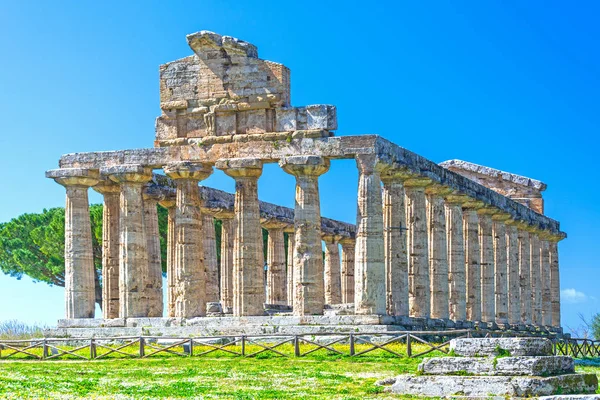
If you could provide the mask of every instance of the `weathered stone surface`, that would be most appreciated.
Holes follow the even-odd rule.
[[[572,358],[567,356],[553,356],[531,357],[522,356],[524,357],[453,357],[431,358],[425,359],[419,366],[419,371],[425,374],[442,375],[474,374],[477,375],[515,375],[544,376],[574,373],[574,362]]]
[[[285,256],[284,225],[278,222],[267,222],[264,226],[268,231],[267,254],[267,262],[266,303],[273,305],[286,305],[287,301],[287,290],[286,273]]]
[[[162,265],[160,243],[160,237],[158,224],[157,201],[149,197],[144,196],[144,226],[146,233],[148,256],[148,276],[144,290],[147,292],[146,297],[147,297],[148,317],[162,317],[163,313],[162,269]]]
[[[506,224],[507,265],[508,309],[508,322],[511,324],[517,324],[521,322],[520,283],[520,276],[519,272],[520,268],[519,258],[518,231],[514,221],[508,220]]]
[[[451,340],[449,349],[457,355],[470,357],[477,356],[498,356],[498,348],[509,352],[511,356],[549,356],[553,354],[552,342],[544,338],[536,338],[531,337],[527,338],[464,338]]]
[[[220,287],[221,301],[223,308],[225,312],[233,312],[233,290],[234,286],[233,281],[233,258],[234,236],[234,222],[232,216],[227,215],[227,217],[221,216],[221,283]]]
[[[175,317],[176,285],[175,273],[176,255],[176,231],[175,227],[176,205],[176,200],[162,200],[159,204],[167,209],[168,213],[167,222],[168,225],[167,230],[167,307],[167,317]]]
[[[286,257],[286,274],[287,296],[287,305],[292,307],[294,302],[294,260],[295,236],[292,228],[292,232],[287,232],[288,237]]]
[[[541,247],[538,233],[533,230],[530,234],[530,272],[532,299],[532,323],[536,325],[541,325],[542,321],[542,287],[541,264]]]
[[[325,304],[329,304],[329,305],[341,303],[341,279],[340,275],[341,269],[338,237],[332,236],[322,236],[325,243],[324,275]]]
[[[550,265],[551,293],[552,326],[557,327],[561,327],[560,310],[561,310],[560,303],[560,275],[559,271],[558,248],[558,239],[556,238],[550,241],[549,245]]]
[[[506,227],[505,222],[509,215],[501,213],[492,215],[493,225],[494,247],[495,277],[495,311],[496,315],[495,322],[499,324],[504,324],[508,323],[508,280],[507,275],[508,271],[506,237]]]
[[[451,320],[458,321],[462,321],[466,320],[466,293],[465,258],[462,203],[464,202],[464,198],[456,196],[450,196],[446,198],[446,223],[448,238],[447,237],[449,272],[449,316]]]
[[[531,261],[530,256],[530,238],[529,233],[524,229],[527,228],[520,223],[518,232],[519,250],[519,267],[520,289],[521,315],[521,323],[528,325],[532,323],[532,302],[531,273],[531,269],[530,265]]]
[[[463,211],[464,223],[465,257],[466,269],[466,294],[467,300],[466,304],[467,320],[472,321],[481,321],[481,267],[480,263],[481,257],[479,239],[479,220],[476,208],[467,208]]]
[[[203,244],[205,264],[205,272],[206,302],[219,302],[220,298],[219,293],[219,273],[217,255],[216,233],[213,215],[202,213],[202,228]]]
[[[340,240],[341,248],[341,288],[342,304],[354,303],[355,278],[354,279],[356,243],[355,239],[347,237]]]
[[[435,187],[430,187],[426,189],[427,197],[427,224],[429,235],[429,247],[431,290],[431,318],[449,318],[449,272],[445,204],[443,196],[445,192],[443,188]]]
[[[479,216],[479,240],[481,252],[481,273],[482,277],[481,284],[482,320],[486,322],[495,322],[495,299],[494,295],[495,289],[494,267],[495,269],[494,256],[494,243],[492,229],[491,210],[487,208],[478,210]]]

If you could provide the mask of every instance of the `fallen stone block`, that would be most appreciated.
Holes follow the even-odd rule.
[[[550,356],[532,357],[522,356],[520,357],[504,357],[500,358],[490,357],[446,357],[425,359],[419,366],[419,371],[428,375],[452,375],[465,374],[488,375],[517,375],[544,376],[574,373],[574,362],[572,358],[567,356]]]
[[[549,339],[541,338],[528,337],[526,338],[469,338],[453,339],[450,343],[450,351],[459,356],[471,357],[484,356],[497,356],[501,355],[518,356],[551,356],[553,353],[552,343]]]

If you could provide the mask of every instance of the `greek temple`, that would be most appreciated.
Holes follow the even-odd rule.
[[[65,326],[105,326],[112,321],[163,321],[237,321],[238,326],[276,314],[281,319],[327,325],[342,319],[327,319],[327,315],[343,316],[346,326],[364,319],[375,325],[455,327],[482,325],[496,329],[504,327],[560,331],[560,304],[558,242],[566,237],[558,222],[545,216],[542,193],[547,186],[540,181],[459,160],[436,164],[377,135],[337,136],[336,106],[328,105],[291,106],[290,70],[282,64],[260,59],[255,45],[231,37],[203,31],[186,36],[193,55],[160,66],[160,115],[156,121],[155,148],[67,154],[59,159],[59,169],[48,170],[45,175],[66,188],[65,227]],[[350,224],[321,217],[319,179],[339,159],[354,159],[359,177],[357,198],[344,200],[357,203],[357,219]],[[295,209],[258,201],[258,183],[266,163],[277,163],[282,170],[295,177]],[[95,319],[95,279],[88,195],[90,187],[103,195],[102,288],[102,318]],[[166,299],[164,297],[157,209],[160,205],[168,210]],[[218,168],[236,182],[234,195],[200,185]],[[220,250],[215,235],[216,220],[221,221]],[[262,229],[269,231],[265,252]],[[260,185],[280,184],[261,180]]]

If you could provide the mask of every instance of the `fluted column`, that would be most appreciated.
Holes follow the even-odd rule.
[[[530,276],[531,272],[530,245],[529,227],[526,223],[520,222],[518,225],[519,263],[520,291],[521,319],[521,323],[528,325],[532,323],[532,300],[531,281]]]
[[[519,324],[521,320],[520,279],[519,251],[518,234],[517,226],[515,221],[508,219],[506,223],[507,249],[507,270],[508,292],[508,322],[511,324]]]
[[[403,182],[407,175],[397,171],[389,170],[380,175],[383,183],[383,215],[386,282],[386,306],[388,315],[408,315],[409,311],[408,292],[408,269],[406,212],[405,203],[405,194]]]
[[[481,251],[479,241],[479,220],[477,210],[482,205],[474,202],[470,202],[465,205],[463,212],[465,251],[466,281],[466,306],[467,320],[472,321],[481,321]]]
[[[334,235],[324,235],[323,240],[325,244],[324,275],[325,297],[325,303],[330,305],[333,304],[341,304],[341,279],[340,275],[341,269],[340,263],[339,242],[338,242],[340,238]]]
[[[120,186],[109,180],[104,180],[92,188],[103,195],[103,228],[102,251],[102,301],[103,305],[102,310],[104,319],[113,319],[119,317],[119,240]]]
[[[210,213],[202,213],[202,221],[203,243],[205,263],[206,302],[220,302],[219,287],[219,267],[217,257],[217,251],[216,236],[214,218]]]
[[[220,212],[217,217],[221,222],[221,254],[220,267],[221,271],[220,280],[220,294],[221,302],[224,312],[229,313],[233,313],[233,292],[234,286],[233,282],[234,278],[233,271],[233,259],[234,237],[235,230],[234,225],[233,212],[232,214]]]
[[[494,284],[495,286],[494,269],[495,265],[494,260],[494,240],[492,232],[492,222],[491,215],[494,211],[489,208],[482,208],[478,210],[479,218],[479,239],[481,254],[481,293],[482,321],[487,322],[495,322],[495,291]]]
[[[549,249],[549,241],[552,236],[547,231],[540,235],[540,264],[541,262],[540,270],[542,286],[542,319],[541,324],[545,326],[552,326],[551,278],[550,254]]]
[[[166,208],[168,213],[167,226],[167,259],[166,261],[167,267],[167,317],[175,317],[175,304],[176,294],[175,290],[176,286],[175,271],[176,240],[175,229],[176,201],[173,199],[162,199],[159,203],[162,207]]]
[[[115,182],[119,183],[121,188],[120,201],[121,208],[119,225],[120,229],[119,285],[120,291],[120,310],[119,314],[120,318],[137,317],[147,317],[149,313],[149,292],[146,288],[149,283],[150,269],[149,271],[148,240],[146,230],[146,224],[144,212],[143,187],[152,177],[152,172],[150,168],[134,164],[102,168],[102,174],[107,176]]]
[[[535,325],[542,325],[542,293],[541,270],[541,261],[540,257],[541,253],[541,249],[539,237],[537,231],[532,231],[530,234],[530,258],[531,262],[530,267],[531,286],[532,294],[532,323]]]
[[[437,185],[426,188],[427,200],[427,223],[429,238],[430,275],[431,309],[431,317],[436,318],[449,319],[449,271],[447,238],[445,205],[445,201],[443,196],[449,194],[451,190]]]
[[[293,228],[292,226],[290,230],[289,226],[285,231],[287,234],[288,239],[287,242],[286,265],[286,276],[287,298],[287,305],[293,308],[294,298],[294,253],[295,241]]]
[[[355,274],[355,251],[356,243],[354,238],[345,237],[340,242],[342,251],[341,252],[341,289],[342,303],[346,304],[350,303],[354,303],[355,298],[354,294],[355,286],[354,272]]]
[[[259,159],[249,158],[234,158],[236,159],[220,160],[216,163],[216,167],[235,179],[236,187],[234,211],[235,212],[234,223],[236,233],[234,239],[234,281],[233,316],[244,316],[263,315],[265,298],[264,277],[264,261],[262,232],[260,224],[260,214],[258,196],[258,179],[262,173],[262,163]]]
[[[175,223],[176,244],[175,249],[175,317],[184,318],[191,318],[206,315],[205,271],[204,254],[202,235],[202,223],[200,194],[198,186],[199,181],[205,179],[213,172],[210,165],[185,162],[178,162],[167,165],[164,169],[168,176],[175,180],[177,188]]]
[[[495,301],[496,323],[503,324],[508,323],[508,280],[507,276],[508,270],[507,253],[506,230],[505,221],[511,217],[507,214],[501,213],[492,216],[493,224],[494,248],[495,276]]]
[[[287,301],[287,286],[285,270],[286,266],[284,232],[283,230],[286,225],[280,222],[274,221],[268,221],[262,225],[268,231],[267,254],[267,265],[268,265],[266,285],[267,285],[266,296],[266,304],[286,305]]]
[[[298,316],[323,314],[324,302],[324,282],[323,278],[324,270],[321,239],[321,222],[318,177],[329,170],[329,160],[318,156],[294,156],[282,159],[279,163],[284,171],[296,177],[296,186],[294,224],[295,228],[294,243],[294,298],[293,313]]]
[[[144,194],[143,198],[144,204],[144,221],[146,233],[148,256],[148,278],[144,289],[147,293],[148,309],[148,317],[162,317],[163,313],[162,269],[159,228],[158,223],[158,214],[157,210],[158,204],[156,197]]]
[[[458,321],[462,321],[466,320],[466,295],[465,256],[463,222],[463,214],[462,205],[466,199],[462,196],[450,195],[446,197],[446,217],[448,256],[449,272],[449,315],[451,320]]]
[[[67,319],[76,318],[93,318],[95,311],[95,270],[93,257],[91,225],[89,210],[88,191],[89,187],[98,183],[98,171],[73,168],[47,171],[46,177],[51,178],[66,188],[65,225],[65,315]]]
[[[560,308],[561,310],[560,301],[560,284],[558,250],[558,241],[563,239],[565,236],[553,236],[549,243],[551,286],[551,298],[552,320],[552,326],[557,327],[561,326]]]

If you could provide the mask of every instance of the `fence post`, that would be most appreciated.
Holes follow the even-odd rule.
[[[143,337],[140,337],[139,342],[139,354],[140,358],[143,358],[145,355],[145,349],[144,347],[145,341]]]
[[[350,350],[350,356],[354,356],[355,354],[355,339],[353,334],[351,332],[349,335],[350,343],[350,347],[349,352]]]
[[[96,358],[97,354],[96,355],[96,350],[95,339],[91,338],[93,339],[90,339],[90,360],[92,360]]]
[[[246,339],[245,335],[242,335],[241,340],[241,352],[242,356],[245,356],[246,354],[245,347],[246,343]]]
[[[43,348],[42,359],[46,359],[48,356],[48,348],[46,339],[44,337],[43,342]]]
[[[295,335],[294,340],[294,353],[296,357],[300,357],[301,356],[300,349],[299,339],[298,335]]]
[[[189,344],[189,351],[190,349],[189,356],[191,357],[193,356],[194,348],[194,343],[193,339],[190,339]]]
[[[410,333],[407,333],[406,344],[407,342],[407,355],[410,359],[412,356],[412,342]]]

